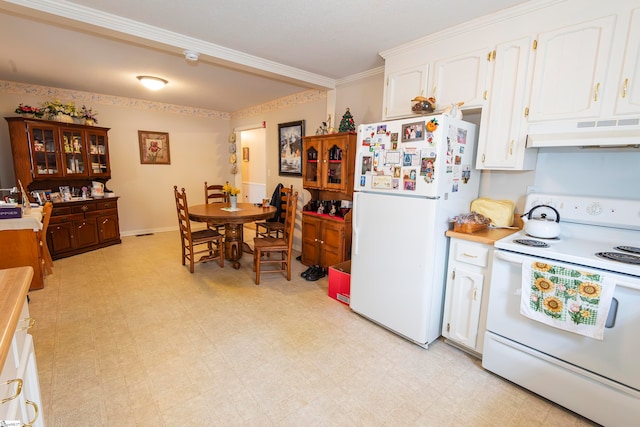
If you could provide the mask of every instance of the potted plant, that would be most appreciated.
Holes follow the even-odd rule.
[[[223,188],[223,192],[229,196],[230,204],[232,209],[236,209],[237,207],[237,196],[240,192],[239,188],[232,186],[228,181],[224,184]]]
[[[20,103],[18,107],[15,109],[15,113],[27,118],[41,118],[44,113],[40,108],[27,105]]]
[[[80,111],[80,115],[85,125],[91,125],[91,126],[98,123],[97,117],[96,117],[98,113],[93,111],[92,108],[88,108],[84,105],[83,105]]]
[[[77,117],[77,110],[74,104],[72,103],[63,104],[60,100],[55,100],[53,101],[48,101],[43,104],[42,108],[46,115],[48,119],[68,123],[73,123],[73,116]]]

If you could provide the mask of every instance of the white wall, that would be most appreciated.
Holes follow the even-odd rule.
[[[164,104],[148,103],[128,99],[5,82],[0,82],[0,113],[5,117],[16,116],[14,110],[21,103],[36,106],[47,100],[58,99],[64,102],[73,102],[78,106],[86,105],[98,111],[99,126],[109,127],[109,146],[112,178],[106,185],[120,197],[118,203],[121,235],[127,235],[177,229],[177,223],[173,190],[173,185],[186,188],[190,204],[204,203],[203,181],[222,182],[232,179],[229,171],[227,139],[230,130],[228,114],[184,108],[173,108]],[[169,132],[171,165],[141,165],[139,156],[138,130]],[[0,181],[3,187],[15,185],[8,126],[0,126]]]

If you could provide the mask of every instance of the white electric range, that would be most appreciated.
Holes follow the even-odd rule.
[[[483,367],[594,421],[609,426],[634,425],[640,417],[640,371],[637,358],[640,351],[640,201],[593,197],[582,197],[546,194],[529,194],[526,200],[525,213],[535,206],[547,205],[556,209],[560,218],[560,236],[553,239],[539,239],[520,231],[496,242],[494,254],[483,359]],[[615,286],[613,298],[608,308],[602,340],[580,335],[539,322],[520,313],[523,290],[523,267],[536,262],[599,274]],[[549,209],[548,218],[555,218],[555,212]],[[548,208],[536,208],[538,215]]]

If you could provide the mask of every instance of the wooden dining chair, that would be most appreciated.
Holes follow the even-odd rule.
[[[289,195],[287,199],[287,207],[282,238],[270,237],[258,237],[254,238],[254,260],[255,284],[259,286],[261,273],[268,273],[281,272],[286,273],[287,282],[291,280],[291,261],[293,237],[295,226],[298,193],[296,192]],[[265,265],[274,265],[276,268],[261,269]],[[263,256],[273,254],[280,254],[280,257],[274,256]]]
[[[229,196],[223,190],[223,185],[209,185],[206,180],[204,183],[205,202],[206,204],[213,203],[229,203]],[[207,227],[215,230],[221,234],[224,234],[224,225],[222,224],[207,223]]]
[[[279,206],[274,206],[278,209],[273,219],[261,222],[256,222],[256,237],[262,237],[260,238],[269,237],[280,238],[284,236],[285,220],[287,213],[288,199],[293,192],[293,187],[292,184],[289,188],[285,187],[281,188]]]
[[[179,192],[177,186],[174,186],[174,190],[181,242],[182,250],[182,265],[185,265],[188,259],[190,272],[194,273],[194,263],[203,262],[214,260],[218,256],[220,267],[224,267],[224,259],[223,236],[215,230],[207,228],[207,229],[192,232],[188,210],[187,197],[184,187]],[[204,255],[198,260],[195,259],[197,255]],[[199,249],[200,245],[206,245],[205,249]]]
[[[52,212],[53,206],[52,202],[46,202],[43,207],[42,228],[40,235],[40,245],[42,248],[43,258],[45,273],[48,275],[53,273],[52,266],[53,268],[53,261],[49,250],[47,244],[47,231]]]

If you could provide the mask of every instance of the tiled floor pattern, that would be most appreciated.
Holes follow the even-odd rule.
[[[240,271],[214,263],[198,264],[193,275],[181,265],[178,233],[171,232],[123,239],[123,244],[56,261],[44,289],[31,293],[30,313],[38,320],[33,329],[46,423],[50,427],[97,426],[542,426],[585,426],[591,423],[482,369],[479,361],[439,340],[425,351],[351,312],[347,306],[327,297],[327,278],[311,283],[298,276],[306,267],[295,260],[292,282],[274,274],[263,276],[260,287],[254,285],[250,256],[245,254]]]

